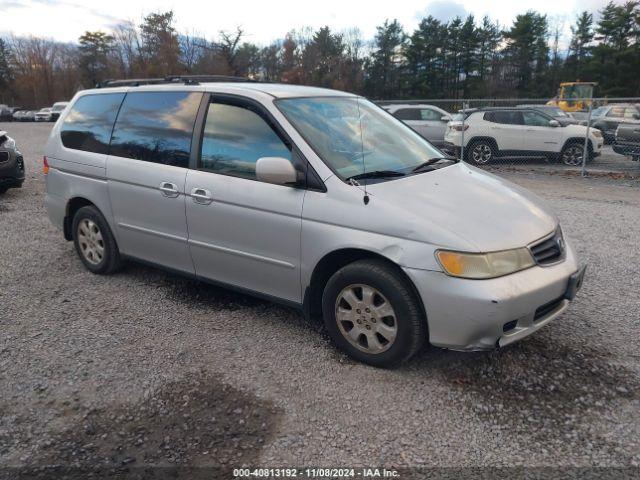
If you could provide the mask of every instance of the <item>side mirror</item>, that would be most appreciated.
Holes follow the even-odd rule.
[[[441,121],[446,122],[448,122],[452,120],[452,117],[449,115],[445,115],[441,117]]]
[[[559,127],[560,125],[560,123],[556,120],[550,120],[549,122],[549,126],[552,127]]]
[[[268,183],[282,185],[293,185],[297,183],[297,173],[291,161],[282,157],[261,157],[256,164],[256,175],[258,180]]]

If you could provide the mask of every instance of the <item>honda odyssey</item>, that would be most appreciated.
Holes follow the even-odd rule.
[[[377,366],[392,366],[410,358],[425,343],[456,350],[483,350],[506,346],[533,333],[562,314],[581,286],[584,273],[554,214],[540,198],[510,182],[443,155],[425,139],[384,110],[361,97],[343,92],[302,86],[180,77],[166,80],[113,82],[105,87],[79,92],[51,131],[44,160],[47,191],[45,200],[49,218],[74,245],[86,269],[99,274],[114,273],[126,258],[160,266],[171,271],[299,307],[308,317],[322,317],[333,343],[355,359]]]

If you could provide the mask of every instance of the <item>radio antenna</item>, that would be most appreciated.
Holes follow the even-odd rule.
[[[362,117],[359,102],[359,98],[356,98],[356,102],[358,113],[358,119],[360,127],[361,147],[361,155],[363,170],[363,174],[366,173],[366,165],[364,155],[364,147],[363,128]],[[369,202],[370,198],[367,192],[367,180],[365,175],[364,182],[364,194],[363,201],[366,206]]]

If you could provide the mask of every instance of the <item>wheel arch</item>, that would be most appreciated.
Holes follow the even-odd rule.
[[[331,276],[341,268],[356,261],[370,259],[375,260],[379,260],[394,268],[412,290],[418,301],[423,317],[427,323],[427,332],[428,326],[426,310],[418,291],[415,285],[411,279],[398,264],[387,257],[373,251],[360,248],[342,248],[330,252],[326,254],[318,261],[311,274],[309,283],[305,289],[303,303],[303,309],[304,313],[307,318],[320,318],[322,315],[322,295],[324,291],[324,287]]]
[[[473,143],[484,140],[490,142],[497,153],[499,152],[499,150],[497,142],[494,137],[488,136],[474,136],[469,139],[465,148],[465,149],[470,147]]]
[[[566,139],[562,147],[561,152],[568,146],[573,144],[577,144],[584,145],[584,137],[571,137],[567,139]],[[592,141],[589,137],[588,142],[588,147],[591,152],[593,151],[593,146]]]
[[[75,196],[68,200],[65,210],[65,215],[63,225],[64,238],[68,241],[73,240],[72,225],[74,216],[79,209],[88,206],[92,206],[100,211],[99,207],[93,202],[82,196]]]

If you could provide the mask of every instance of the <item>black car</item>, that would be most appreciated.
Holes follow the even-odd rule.
[[[591,126],[602,131],[605,140],[605,144],[612,143],[615,139],[616,130],[620,124],[633,124],[640,125],[640,108],[634,104],[611,104],[596,108],[592,113],[591,122]]]
[[[630,156],[634,161],[640,161],[640,124],[621,124],[616,128],[615,139],[612,147],[615,152],[626,156]]]
[[[0,131],[0,194],[4,193],[10,188],[20,188],[24,182],[25,176],[24,158],[17,148],[14,140],[8,136],[6,131]]]

